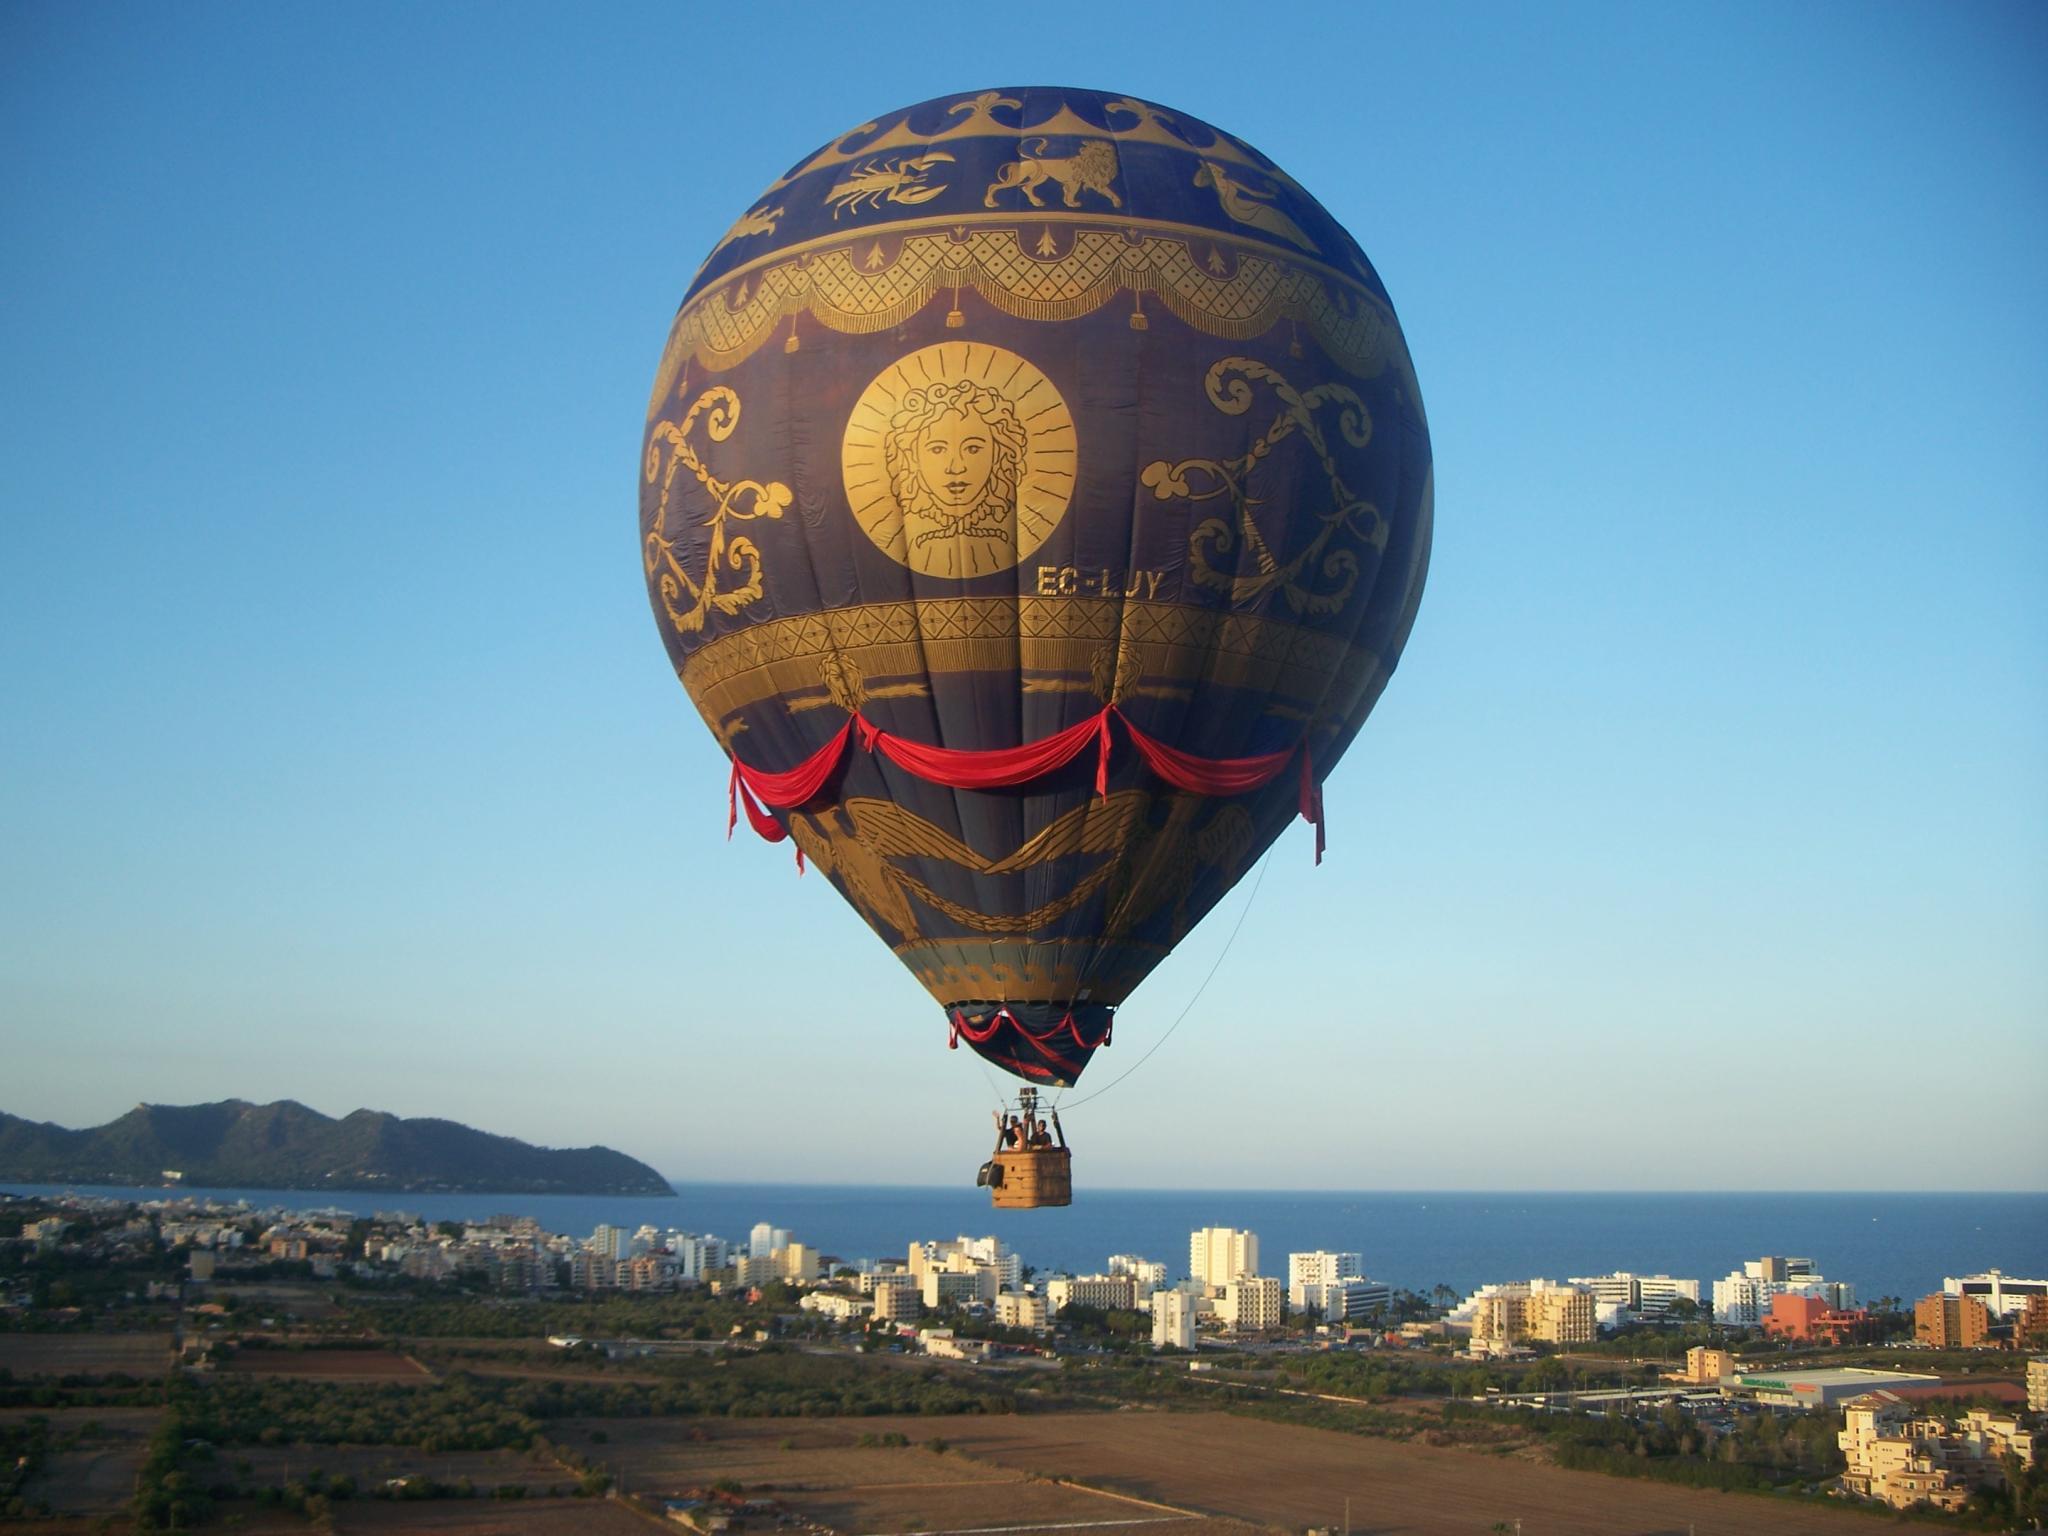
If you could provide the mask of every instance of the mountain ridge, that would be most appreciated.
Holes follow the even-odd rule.
[[[0,1111],[0,1179],[28,1183],[160,1184],[175,1169],[183,1187],[577,1194],[672,1194],[672,1187],[652,1167],[608,1147],[545,1148],[436,1117],[406,1118],[362,1107],[337,1120],[290,1098],[263,1104],[233,1099],[189,1106],[142,1104],[102,1126],[76,1130]]]

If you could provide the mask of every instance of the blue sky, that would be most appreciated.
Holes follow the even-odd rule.
[[[759,189],[817,144],[882,111],[947,92],[1046,79],[1137,94],[1218,123],[1270,153],[1361,238],[1398,306],[1425,390],[1436,451],[1438,519],[1431,583],[1400,675],[1329,787],[1332,857],[1313,871],[1302,829],[1282,838],[1236,941],[1176,1035],[1138,1074],[1073,1117],[1082,1186],[2042,1189],[2048,1173],[2048,262],[2048,11],[1893,2],[1802,6],[961,6],[923,18],[828,7],[164,7],[19,4],[0,10],[0,870],[0,1108],[77,1126],[134,1105],[232,1096],[446,1115],[547,1144],[615,1144],[677,1177],[949,1182],[983,1156],[991,1089],[924,994],[823,883],[723,831],[723,760],[666,666],[638,574],[635,470],[648,385],[675,304],[699,260]],[[1240,919],[1232,896],[1134,998],[1088,1088],[1122,1073],[1183,1009]]]

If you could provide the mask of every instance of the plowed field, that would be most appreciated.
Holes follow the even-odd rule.
[[[333,1529],[337,1536],[477,1536],[647,1536],[662,1523],[602,1498],[536,1501],[457,1500],[408,1502],[376,1500],[352,1500],[333,1506]],[[670,1527],[680,1534],[684,1527]]]
[[[74,1333],[31,1334],[27,1333],[0,1333],[0,1367],[11,1371],[15,1377],[127,1374],[140,1377],[163,1375],[171,1363],[171,1338],[169,1334]]]
[[[936,1427],[962,1453],[997,1465],[1084,1480],[1092,1485],[1239,1521],[1294,1528],[1341,1525],[1348,1496],[1354,1536],[1466,1536],[1519,1520],[1524,1536],[1686,1536],[1828,1536],[1869,1531],[1869,1516],[1849,1509],[1746,1494],[1727,1494],[1556,1468],[1530,1460],[1408,1444],[1217,1414],[1177,1414],[1129,1410],[1114,1413],[962,1417]],[[934,1433],[933,1419],[861,1421],[868,1432]]]
[[[642,1494],[673,1493],[723,1480],[740,1483],[748,1495],[773,1499],[802,1520],[855,1536],[958,1536],[960,1532],[1087,1536],[1253,1536],[1239,1522],[1197,1516],[1165,1505],[1030,1477],[1025,1471],[927,1447],[937,1437],[957,1445],[962,1418],[892,1420],[603,1420],[560,1424],[558,1440],[603,1464]],[[912,1440],[908,1447],[860,1446],[859,1439],[896,1431]],[[605,1442],[590,1441],[592,1430],[603,1430]]]
[[[133,1498],[136,1477],[151,1437],[160,1421],[160,1409],[94,1408],[4,1410],[4,1416],[14,1419],[33,1412],[45,1416],[59,1438],[78,1432],[81,1442],[73,1449],[54,1453],[27,1489],[29,1498],[46,1502],[55,1515],[106,1515],[124,1512]]]
[[[236,1374],[321,1378],[363,1382],[406,1382],[423,1384],[433,1379],[431,1372],[408,1356],[381,1350],[257,1349],[236,1351],[225,1368]]]

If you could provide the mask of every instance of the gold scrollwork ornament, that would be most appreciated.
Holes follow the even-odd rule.
[[[1249,606],[1278,588],[1295,614],[1326,615],[1340,611],[1354,589],[1361,570],[1353,544],[1384,551],[1389,529],[1375,505],[1354,495],[1344,482],[1316,414],[1331,404],[1339,405],[1338,432],[1354,449],[1367,447],[1372,435],[1370,415],[1355,391],[1334,382],[1296,391],[1280,373],[1250,357],[1228,357],[1213,365],[1206,378],[1207,397],[1223,414],[1240,415],[1250,409],[1255,395],[1247,379],[1268,386],[1282,407],[1272,423],[1245,455],[1226,460],[1153,461],[1140,476],[1158,499],[1198,502],[1224,497],[1231,501],[1232,518],[1209,517],[1190,532],[1189,576],[1195,583],[1229,593],[1234,607]],[[1248,488],[1252,470],[1282,442],[1298,433],[1315,456],[1327,482],[1332,505],[1316,515],[1320,531],[1303,549],[1285,561],[1275,554],[1254,518],[1261,501]],[[1245,573],[1220,565],[1216,557],[1229,555],[1242,537],[1254,566]]]
[[[737,425],[742,407],[738,395],[727,386],[712,386],[698,396],[680,422],[660,421],[651,432],[644,468],[646,482],[662,481],[657,513],[643,543],[644,572],[656,588],[669,621],[680,634],[701,632],[710,612],[735,613],[762,595],[762,560],[756,543],[744,534],[727,536],[727,520],[779,519],[792,500],[791,488],[781,482],[744,479],[727,482],[713,475],[688,439],[701,416],[711,442],[725,442]],[[686,468],[713,503],[705,523],[711,529],[702,577],[693,577],[680,561],[669,521],[680,470]],[[739,581],[721,584],[722,572],[738,573]],[[664,470],[663,447],[669,450]]]

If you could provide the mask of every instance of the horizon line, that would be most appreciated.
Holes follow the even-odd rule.
[[[1508,1198],[1614,1197],[1639,1198],[1768,1196],[1781,1197],[1957,1197],[2048,1198],[2048,1189],[1748,1188],[1499,1188],[1209,1186],[1180,1188],[1138,1185],[1090,1186],[1098,1194],[1194,1197],[1217,1195],[1242,1196],[1491,1197]],[[12,1188],[75,1191],[104,1190],[267,1193],[318,1196],[361,1194],[461,1197],[652,1200],[680,1197],[687,1191],[723,1188],[935,1193],[971,1191],[972,1185],[802,1181],[767,1179],[681,1180],[662,1175],[673,1194],[594,1191],[442,1190],[400,1190],[371,1186],[329,1186],[322,1188],[229,1184],[118,1184],[0,1178],[0,1193]]]

